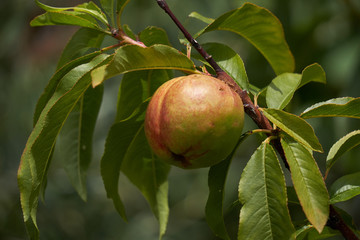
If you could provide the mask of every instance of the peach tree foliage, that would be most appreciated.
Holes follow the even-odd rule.
[[[282,26],[278,19],[268,10],[253,4],[247,3],[212,20],[193,12],[191,16],[208,24],[204,29],[199,29],[196,37],[212,31],[230,31],[248,40],[268,61],[276,76],[267,87],[260,89],[250,82],[240,55],[227,45],[214,42],[202,44],[200,55],[190,51],[182,52],[172,47],[165,30],[152,26],[147,27],[139,33],[133,33],[128,25],[121,23],[121,15],[129,0],[100,0],[100,7],[93,2],[87,2],[74,7],[60,8],[45,5],[36,0],[36,4],[46,12],[31,21],[31,26],[64,25],[74,25],[80,27],[64,49],[55,72],[39,99],[34,112],[33,128],[22,155],[18,173],[18,181],[24,220],[30,239],[38,239],[42,226],[37,225],[36,216],[39,200],[44,196],[48,172],[57,138],[61,132],[67,143],[63,165],[71,182],[81,198],[86,200],[86,173],[91,160],[92,138],[103,95],[103,81],[118,75],[122,75],[115,120],[108,133],[100,169],[107,197],[113,200],[114,208],[125,221],[126,211],[118,191],[120,174],[124,174],[143,194],[159,223],[159,239],[165,234],[169,215],[168,198],[168,175],[171,167],[153,154],[147,142],[144,131],[144,117],[149,99],[158,87],[174,77],[174,70],[187,74],[211,73],[231,86],[240,96],[243,101],[245,111],[260,128],[242,134],[230,155],[218,164],[209,167],[208,183],[209,189],[208,201],[204,207],[206,220],[215,235],[223,239],[230,239],[223,216],[225,208],[223,204],[227,174],[234,154],[239,144],[246,144],[246,137],[257,133],[263,140],[248,161],[240,177],[238,203],[241,207],[239,215],[238,239],[304,239],[311,235],[324,238],[341,234],[348,239],[356,239],[359,233],[349,221],[344,220],[349,215],[334,207],[334,203],[346,201],[360,194],[360,172],[341,177],[330,186],[325,182],[327,174],[343,154],[360,144],[360,130],[350,132],[335,143],[327,154],[325,175],[321,174],[312,152],[323,152],[321,144],[306,119],[325,117],[335,117],[360,118],[360,98],[345,97],[331,99],[325,102],[315,103],[298,116],[284,110],[298,89],[311,82],[326,83],[325,74],[320,64],[312,63],[299,73],[294,73],[294,60],[285,38]],[[301,207],[306,219],[300,224],[292,222],[288,205],[289,201]],[[285,170],[291,173],[292,186],[286,186],[284,174]],[[114,37],[114,45],[103,46],[105,36]],[[165,1],[157,0],[158,4],[170,15],[172,14]],[[195,48],[199,51],[199,43],[188,38]],[[211,56],[217,67],[212,64],[207,56]],[[261,98],[261,106],[256,106]]]

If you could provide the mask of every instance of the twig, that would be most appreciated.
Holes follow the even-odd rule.
[[[137,41],[133,39],[126,35],[124,31],[121,28],[120,30],[113,28],[111,31],[112,36],[117,39],[121,41],[120,43],[123,44],[127,44],[136,45],[141,47],[146,48],[145,44],[143,42],[139,41]]]

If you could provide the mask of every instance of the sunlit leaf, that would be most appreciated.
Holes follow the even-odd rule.
[[[290,168],[292,181],[301,205],[307,218],[314,226],[318,232],[322,231],[328,219],[329,213],[329,197],[322,175],[311,153],[301,144],[288,137],[281,140],[285,155]]]
[[[97,86],[107,79],[120,74],[133,71],[156,69],[175,69],[191,73],[196,73],[193,62],[183,54],[174,48],[164,45],[157,44],[150,47],[145,48],[134,45],[127,45],[120,48],[115,52],[115,56],[113,61],[107,65],[94,70],[92,73],[93,82],[93,86]]]
[[[315,63],[308,66],[303,70],[302,75],[301,84],[300,82],[299,88],[309,83],[309,82],[313,82],[326,83],[326,76],[325,72],[321,66],[317,63]]]
[[[340,139],[333,145],[329,151],[326,161],[326,166],[327,170],[325,171],[328,173],[330,169],[341,156],[348,151],[360,144],[360,130],[356,130],[348,134]]]
[[[244,64],[240,56],[233,50],[229,47],[223,44],[219,43],[206,43],[202,45],[204,49],[208,52],[219,65],[222,69],[226,71],[238,84],[242,89],[249,89],[249,83]],[[202,58],[200,55],[195,55],[196,58],[201,61],[208,65]]]
[[[355,118],[360,119],[360,98],[345,97],[343,98],[339,98],[331,99],[327,101],[318,103],[310,107],[304,111],[301,115],[302,118],[306,118],[327,117],[342,117]]]
[[[92,1],[81,4],[74,7],[68,7],[62,8],[49,6],[42,3],[37,0],[35,0],[36,4],[43,9],[48,12],[62,12],[66,14],[71,14],[75,12],[85,13],[93,17],[106,25],[109,24],[105,15],[97,5],[93,2]]]
[[[189,17],[191,17],[199,20],[207,24],[211,24],[214,20],[214,19],[206,17],[197,12],[191,12],[189,15]]]
[[[94,89],[92,87],[88,88],[75,107],[67,119],[60,133],[60,139],[59,143],[61,151],[60,156],[63,166],[72,184],[75,188],[82,199],[86,201],[87,197],[86,182],[86,177],[88,168],[91,161],[92,153],[92,142],[95,125],[102,100],[103,90],[103,86],[100,86]]]
[[[72,60],[84,55],[88,51],[93,49],[98,51],[102,43],[105,35],[98,31],[92,29],[86,28],[80,28],[72,37],[68,43],[63,51],[57,66],[57,70]]]
[[[319,141],[314,132],[313,128],[304,120],[297,116],[280,110],[274,109],[261,109],[266,117],[277,126],[292,137],[301,143],[305,146],[315,151],[322,152],[322,147]]]
[[[266,102],[268,107],[270,108],[281,109],[285,108],[292,98],[301,81],[302,77],[300,74],[288,73],[284,73],[280,75],[279,75],[274,79],[272,81],[268,87],[267,86],[266,97]]]
[[[66,74],[61,80],[52,96],[47,103],[40,115],[28,140],[21,158],[21,161],[18,173],[18,183],[20,191],[20,196],[24,219],[28,230],[31,233],[37,234],[36,219],[36,211],[40,189],[45,180],[49,162],[55,143],[56,138],[67,117],[86,90],[91,84],[90,71],[97,66],[105,63],[111,56],[105,54],[101,54],[88,63],[83,64],[76,67]]]
[[[277,75],[286,72],[293,72],[295,66],[294,59],[290,51],[284,35],[284,31],[280,22],[273,14],[266,9],[250,3],[245,3],[241,8],[233,10],[219,17],[205,29],[205,32],[217,30],[224,30],[233,32],[240,35],[246,39],[259,50],[271,65]]]
[[[331,186],[329,190],[330,194],[330,202],[333,204],[339,202],[347,201],[348,200],[360,194],[360,172],[356,172],[358,173],[355,173],[343,176],[336,180]]]
[[[292,224],[287,206],[287,200],[285,180],[283,173],[275,152],[271,146],[264,142],[254,153],[242,173],[239,185],[239,196],[240,202],[244,204],[241,209],[240,216],[238,239],[293,239],[292,236],[295,230]]]

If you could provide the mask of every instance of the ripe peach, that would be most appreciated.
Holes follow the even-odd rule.
[[[216,78],[210,76],[199,74],[193,74],[186,76],[179,77],[168,81],[158,88],[151,100],[147,109],[145,121],[145,133],[149,143],[154,153],[161,159],[173,165],[183,168],[198,168],[211,166],[221,161],[227,157],[235,146],[243,128],[244,116],[243,104],[239,96],[227,85],[222,81]]]

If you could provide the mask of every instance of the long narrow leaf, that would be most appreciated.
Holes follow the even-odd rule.
[[[223,205],[225,193],[225,186],[229,168],[233,157],[236,151],[237,147],[242,142],[250,135],[250,133],[246,133],[241,136],[236,146],[228,157],[223,161],[211,167],[209,171],[208,178],[209,194],[205,209],[206,219],[209,226],[212,230],[216,236],[220,237],[223,239],[230,239],[225,225],[223,213]]]
[[[360,130],[356,130],[348,134],[340,139],[333,145],[329,151],[326,161],[326,173],[328,173],[330,169],[341,156],[348,151],[360,144]]]
[[[292,224],[287,206],[287,199],[285,181],[283,173],[275,152],[271,146],[264,142],[254,153],[242,173],[239,185],[239,198],[244,207],[241,207],[238,239],[295,239],[291,236],[296,232]]]
[[[339,98],[331,99],[327,101],[315,104],[304,111],[301,115],[302,118],[306,118],[327,117],[342,117],[355,118],[360,119],[360,98],[345,97],[343,98]]]
[[[211,167],[209,171],[208,178],[209,194],[205,209],[206,219],[209,226],[212,230],[216,236],[220,237],[223,239],[229,240],[230,238],[227,232],[224,220],[223,211],[223,203],[225,191],[225,186],[227,175],[233,154],[223,161],[216,165]]]
[[[100,2],[101,6],[104,11],[109,17],[111,21],[113,27],[114,25],[115,27],[115,1],[113,0],[100,0]]]
[[[305,146],[315,151],[322,152],[322,147],[317,138],[312,127],[304,120],[297,116],[280,110],[274,109],[262,109],[263,113],[269,120],[275,124],[285,132],[301,143]]]
[[[59,143],[61,151],[60,156],[65,170],[72,184],[75,188],[82,199],[86,201],[87,197],[86,184],[86,174],[91,160],[92,152],[92,141],[95,125],[102,100],[103,90],[103,86],[101,85],[94,89],[91,87],[85,92],[74,109],[69,116],[60,134],[60,139]]]
[[[144,48],[134,45],[127,45],[120,48],[116,51],[114,59],[112,62],[96,69],[92,72],[93,86],[96,86],[100,84],[105,80],[112,77],[123,73],[142,70],[157,69],[175,69],[192,73],[196,73],[193,62],[183,54],[174,48],[164,45],[157,44],[150,47]]]
[[[116,5],[117,13],[121,16],[123,11],[125,7],[129,2],[131,0],[116,0]]]
[[[146,139],[143,127],[141,127],[127,150],[126,154],[122,163],[121,170],[129,179],[142,193],[149,203],[152,210],[159,222],[159,236],[160,240],[165,233],[167,225],[169,212],[168,201],[168,184],[167,177],[170,169],[170,165],[157,159],[152,153]]]
[[[37,26],[60,25],[71,25],[89,28],[108,33],[106,30],[102,29],[96,20],[87,14],[86,13],[70,11],[64,11],[60,12],[47,12],[33,19],[30,23],[31,26]]]
[[[130,159],[127,161],[133,161],[132,157],[125,157],[130,155],[129,150],[142,128],[145,110],[148,103],[143,101],[149,98],[157,88],[160,85],[171,77],[170,73],[166,70],[148,70],[142,71],[131,72],[124,75],[120,88],[116,121],[111,128],[106,141],[105,150],[101,163],[101,172],[108,197],[112,199],[117,210],[122,217],[126,219],[124,207],[118,192],[118,183],[120,171],[125,158]],[[166,213],[167,204],[162,199],[161,195],[159,201],[154,195],[158,194],[165,189],[161,188],[157,188],[160,192],[151,192],[148,187],[141,187],[139,182],[129,173],[126,175],[135,182],[137,186],[147,199],[150,198],[149,202],[155,214],[159,219],[162,234],[165,230],[167,220]],[[152,159],[148,154],[149,147],[146,142],[136,150],[147,154],[147,158]],[[141,165],[142,157],[138,157],[139,169]],[[149,184],[152,180],[147,179],[142,184]],[[166,209],[163,213],[157,212],[162,208]],[[142,103],[139,108],[139,102]]]
[[[107,197],[113,200],[114,205],[116,209],[122,218],[126,221],[126,216],[125,209],[118,192],[118,184],[122,162],[128,148],[137,132],[142,125],[144,120],[142,116],[148,104],[143,104],[137,111],[126,119],[115,123],[111,127],[106,140],[104,153],[101,162],[101,173],[105,188],[107,193]]]
[[[81,4],[74,7],[68,7],[62,8],[49,6],[42,3],[37,0],[35,0],[36,4],[43,9],[48,12],[68,12],[68,13],[73,11],[78,12],[82,12],[88,14],[98,20],[107,25],[109,23],[108,22],[105,15],[97,5],[93,2],[92,1]]]
[[[329,197],[322,175],[311,153],[303,146],[289,137],[285,137],[281,142],[291,171],[291,175],[294,187],[304,212],[308,219],[319,232],[322,231],[328,219],[329,213]]]
[[[38,199],[41,186],[45,181],[50,157],[55,144],[56,138],[60,130],[68,115],[72,110],[85,91],[91,85],[91,80],[89,72],[95,67],[104,63],[108,60],[110,56],[105,54],[101,54],[88,63],[80,65],[72,70],[63,77],[52,97],[47,103],[40,116],[28,140],[21,158],[21,162],[18,172],[18,182],[20,193],[21,204],[25,222],[29,231],[33,233],[37,233],[36,220],[36,212]]]
[[[271,65],[277,75],[286,72],[293,72],[295,64],[294,59],[289,49],[287,42],[286,42],[282,26],[279,20],[270,12],[266,9],[250,3],[245,3],[241,8],[233,10],[221,16],[206,28],[204,32],[207,32],[217,30],[224,30],[233,32],[242,36],[252,44],[261,52]]]

